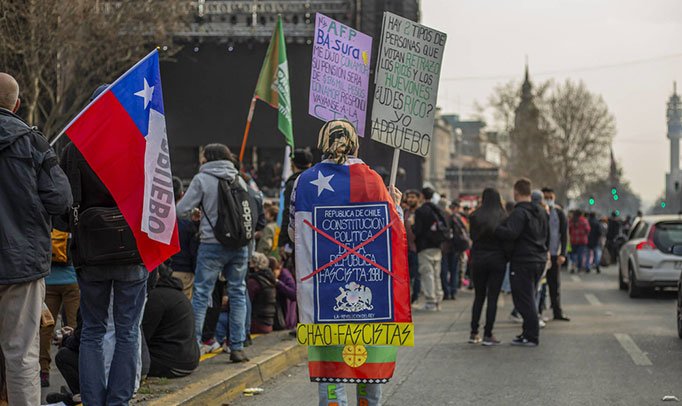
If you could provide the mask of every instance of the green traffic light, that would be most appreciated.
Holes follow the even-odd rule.
[[[617,194],[617,190],[616,188],[612,188],[611,191],[612,195],[616,195]]]
[[[616,216],[620,216],[620,210],[616,210],[615,212]]]
[[[616,194],[613,195],[613,200],[615,201],[619,200],[619,196]]]
[[[666,206],[666,202],[661,202],[660,204],[661,208],[665,208]]]
[[[595,205],[595,200],[594,198],[590,198],[589,201],[589,205]]]

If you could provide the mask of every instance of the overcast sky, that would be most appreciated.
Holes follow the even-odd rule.
[[[669,145],[666,135],[665,104],[672,92],[673,81],[677,80],[682,91],[682,0],[421,0],[422,23],[445,32],[448,36],[438,101],[445,113],[460,113],[465,119],[474,114],[474,101],[484,102],[496,84],[523,77],[524,55],[529,56],[531,80],[563,79],[568,78],[583,80],[591,91],[602,95],[616,119],[618,131],[613,144],[616,158],[624,168],[625,176],[647,204],[651,204],[665,189],[665,174],[669,169]]]

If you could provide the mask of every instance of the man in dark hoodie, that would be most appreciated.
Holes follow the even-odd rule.
[[[222,271],[227,281],[227,292],[230,302],[229,326],[230,358],[233,362],[245,362],[249,360],[243,350],[246,337],[246,280],[249,246],[233,249],[225,247],[216,238],[212,227],[218,222],[219,179],[225,179],[229,182],[238,182],[239,187],[246,191],[248,187],[232,161],[234,158],[228,147],[222,144],[209,144],[203,150],[200,160],[201,165],[199,173],[194,177],[186,193],[177,205],[177,215],[182,215],[200,206],[203,212],[200,224],[200,243],[198,253],[192,304],[195,318],[195,336],[197,343],[201,341],[208,303],[219,275]]]
[[[4,353],[8,399],[10,405],[40,405],[39,363],[38,359],[40,318],[45,292],[44,277],[50,273],[51,253],[51,216],[63,215],[72,204],[71,192],[66,176],[59,166],[56,155],[40,132],[31,127],[15,114],[20,105],[18,84],[12,76],[0,72],[0,335],[0,352]]]
[[[192,305],[182,291],[183,286],[180,280],[172,276],[171,270],[163,263],[158,269],[158,280],[155,287],[151,290],[145,308],[142,327],[149,351],[150,357],[150,368],[148,376],[172,378],[186,376],[193,372],[199,364],[199,348],[194,337],[194,318]]]
[[[545,209],[539,205],[531,203],[531,182],[526,179],[520,179],[514,185],[513,192],[516,205],[507,219],[496,229],[495,234],[498,238],[514,242],[510,260],[510,278],[513,301],[516,309],[523,316],[523,327],[522,334],[516,337],[511,344],[519,346],[534,347],[539,344],[539,328],[538,311],[535,300],[536,283],[543,271],[548,259],[549,236],[548,215]]]

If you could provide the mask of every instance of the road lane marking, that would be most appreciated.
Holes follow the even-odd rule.
[[[590,293],[585,293],[584,295],[587,301],[592,305],[596,306],[600,306],[603,304],[602,303],[594,294]]]
[[[635,365],[642,366],[651,366],[653,365],[651,361],[645,353],[640,350],[640,349],[631,337],[628,334],[616,333],[614,335],[615,337],[623,348],[626,351],[633,361]]]
[[[577,275],[571,275],[571,278],[573,282],[580,282],[582,281],[580,277]]]

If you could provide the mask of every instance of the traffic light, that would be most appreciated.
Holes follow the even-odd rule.
[[[588,201],[588,202],[590,206],[594,206],[595,205],[595,201],[594,197],[590,197]]]
[[[667,202],[663,201],[660,203],[661,208],[665,208],[667,204],[665,203]]]
[[[615,210],[615,212],[616,216],[620,216],[621,213],[620,210]]]
[[[619,200],[619,196],[618,194],[614,194],[613,196],[613,200],[615,201]]]
[[[616,188],[615,187],[611,189],[611,194],[613,195],[617,195],[617,193],[618,193]]]

